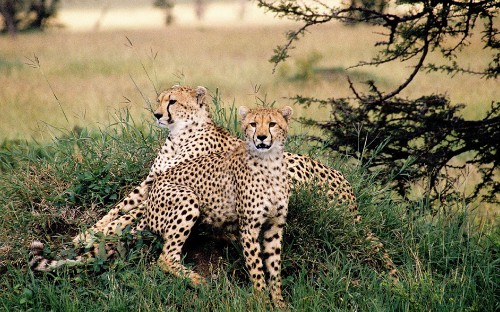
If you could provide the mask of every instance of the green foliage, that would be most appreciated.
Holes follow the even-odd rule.
[[[156,7],[167,8],[171,8],[175,5],[171,2],[173,1],[163,0],[155,0],[153,4]]]
[[[212,117],[215,123],[220,126],[228,129],[231,134],[238,137],[242,137],[239,122],[239,115],[238,110],[234,103],[227,108],[223,106],[219,91],[217,88],[212,98]]]
[[[317,52],[311,52],[307,57],[296,60],[295,65],[295,73],[289,78],[293,81],[307,81],[314,80],[316,76],[318,69],[318,64],[322,58],[321,54]],[[282,76],[287,76],[286,69],[281,68],[279,72]]]
[[[6,141],[1,145],[0,156],[0,189],[3,195],[0,199],[0,241],[5,243],[7,250],[23,242],[30,241],[35,237],[54,240],[58,247],[61,242],[55,237],[76,234],[79,228],[87,227],[119,199],[147,173],[158,148],[161,144],[163,135],[157,127],[143,123],[137,124],[126,111],[123,111],[114,124],[92,133],[86,129],[78,128],[71,131],[64,131],[51,144],[43,145],[36,142]],[[24,250],[16,248],[11,252],[5,254],[5,259],[23,259]],[[0,272],[5,263],[1,258]]]
[[[34,176],[45,176],[37,185],[31,185],[30,189],[52,187],[56,185],[72,185],[63,192],[56,188],[54,192],[50,192],[53,203],[58,206],[67,205],[89,205],[94,202],[103,205],[112,204],[121,196],[119,190],[136,182],[137,177],[145,174],[155,154],[153,146],[158,146],[160,141],[159,130],[149,125],[135,125],[128,112],[124,111],[120,121],[97,133],[89,133],[86,129],[78,128],[66,133],[54,140],[53,144],[44,148],[35,143],[12,142],[4,141],[0,161],[1,167],[11,179],[2,183],[9,188],[26,183],[31,175],[26,176],[22,173],[15,175],[18,169],[28,165]],[[33,203],[37,200],[29,200]]]
[[[421,97],[415,100],[394,99],[379,102],[376,95],[365,101],[351,101],[347,99],[336,99],[322,100],[300,97],[295,98],[298,103],[308,106],[312,104],[331,106],[331,115],[328,121],[318,121],[306,118],[301,120],[306,124],[319,128],[325,137],[314,137],[323,148],[327,148],[343,154],[357,154],[361,157],[371,158],[369,170],[384,170],[385,183],[396,182],[400,195],[407,196],[410,191],[409,183],[425,182],[425,195],[433,199],[444,201],[461,196],[451,173],[460,170],[466,170],[467,166],[474,165],[478,170],[481,178],[465,198],[470,201],[480,198],[493,203],[499,203],[500,184],[495,177],[495,169],[500,165],[498,155],[498,142],[500,138],[500,102],[492,103],[491,109],[482,120],[466,120],[459,114],[464,105],[452,105],[446,97],[437,95]],[[392,178],[391,173],[395,170],[399,170],[408,159],[412,159],[411,170]],[[460,163],[456,163],[457,157],[464,160]]]
[[[23,65],[22,63],[18,61],[14,61],[0,58],[0,72],[3,74],[8,76],[9,75],[13,72],[20,69]]]

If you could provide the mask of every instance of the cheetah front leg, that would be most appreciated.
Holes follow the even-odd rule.
[[[283,229],[285,224],[285,220],[284,216],[279,218],[276,218],[270,221],[270,227],[264,231],[263,242],[264,252],[263,256],[267,270],[269,274],[269,281],[271,297],[275,305],[279,307],[284,307],[285,303],[282,296],[281,285],[282,284],[281,277],[281,257],[282,247]]]
[[[166,181],[161,181],[153,188],[148,201],[148,207],[146,213],[146,225],[154,232],[161,235],[164,239],[164,245],[158,263],[161,269],[178,277],[188,278],[194,285],[198,285],[204,281],[200,275],[181,264],[181,255],[182,249],[188,237],[200,214],[198,199],[196,195],[190,188],[169,183]]]
[[[261,247],[259,243],[259,237],[261,230],[261,223],[256,222],[245,222],[240,220],[240,225],[241,243],[243,248],[245,263],[255,290],[260,292],[266,287],[263,265],[261,255]],[[247,218],[243,220],[249,221]]]

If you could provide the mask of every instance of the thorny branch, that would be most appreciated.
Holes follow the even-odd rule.
[[[405,62],[417,59],[412,71],[400,85],[393,90],[380,95],[379,101],[387,100],[397,95],[408,86],[420,70],[435,71],[442,71],[453,75],[459,73],[471,73],[480,75],[488,79],[496,79],[500,73],[500,47],[499,32],[495,25],[500,7],[500,1],[478,1],[472,0],[464,1],[430,0],[414,1],[410,4],[406,3],[407,9],[394,12],[404,12],[398,14],[386,12],[382,9],[378,10],[371,7],[356,5],[354,1],[349,5],[328,5],[319,1],[302,1],[282,0],[278,1],[256,0],[259,6],[281,18],[286,18],[305,23],[299,29],[288,33],[286,44],[275,49],[275,53],[271,60],[276,66],[289,57],[288,51],[293,48],[293,44],[312,26],[335,21],[346,23],[361,23],[385,28],[387,40],[376,42],[375,45],[381,48],[376,56],[370,61],[360,61],[357,65],[349,67],[366,66],[376,66],[397,60]],[[473,69],[461,67],[455,60],[458,53],[469,44],[468,40],[477,26],[478,20],[484,21],[484,27],[482,39],[485,48],[493,53],[492,60],[485,68]],[[437,65],[427,62],[428,52],[439,52],[447,64]],[[355,91],[353,83],[349,80],[350,88],[359,99],[368,97]],[[450,47],[446,46],[447,38],[459,38],[456,44]]]

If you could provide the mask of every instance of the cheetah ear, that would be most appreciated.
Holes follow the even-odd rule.
[[[282,115],[287,122],[289,121],[293,113],[293,109],[289,106],[286,106],[280,109],[279,110]]]
[[[242,121],[243,120],[244,120],[249,111],[249,108],[245,106],[241,106],[239,109],[239,113]]]
[[[203,105],[205,97],[206,97],[207,90],[206,88],[202,86],[198,86],[196,89],[197,102],[200,107]]]
[[[165,91],[163,91],[158,95],[157,100],[156,102],[159,103],[161,103],[163,99],[163,98],[165,95],[167,91],[166,89]]]

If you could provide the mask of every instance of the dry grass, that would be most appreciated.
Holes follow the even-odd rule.
[[[296,49],[292,51],[292,58],[273,75],[269,59],[275,46],[284,42],[283,33],[290,27],[282,26],[250,27],[218,27],[192,28],[179,26],[155,30],[117,31],[90,33],[74,33],[54,30],[46,33],[21,35],[16,38],[0,37],[0,86],[0,108],[3,112],[0,116],[0,139],[30,138],[47,139],[47,126],[69,128],[78,125],[98,124],[106,121],[117,108],[129,106],[135,117],[150,118],[139,90],[152,102],[155,98],[155,88],[162,89],[176,83],[206,86],[213,92],[220,87],[223,102],[250,105],[254,104],[257,96],[271,102],[276,100],[282,104],[291,104],[284,98],[298,94],[319,97],[338,97],[350,95],[347,82],[341,69],[369,59],[375,51],[373,44],[377,39],[373,29],[362,27],[349,27],[333,24],[323,27],[318,27],[299,42]],[[453,102],[469,104],[466,114],[473,118],[485,112],[490,102],[500,98],[500,90],[494,81],[487,81],[471,76],[450,77],[439,74],[426,75],[422,73],[403,95],[411,97],[434,93],[447,93]],[[374,78],[381,82],[381,88],[387,90],[403,80],[410,64],[393,63],[388,66],[376,68],[358,68],[351,71],[359,81]],[[316,52],[322,57],[315,66],[328,70],[333,74],[313,76],[309,81],[294,81],[288,78],[299,70],[297,63],[309,57]],[[475,45],[463,54],[463,63],[472,65],[488,61],[488,56],[481,51],[480,46]],[[35,69],[26,65],[34,54],[40,59],[41,69]],[[325,113],[312,108],[306,114],[323,117]],[[302,108],[297,108],[297,116],[305,113]],[[132,41],[134,47],[128,47],[127,37]],[[53,97],[51,86],[59,102]],[[63,112],[69,117],[66,122]],[[145,73],[143,65],[151,79]]]

